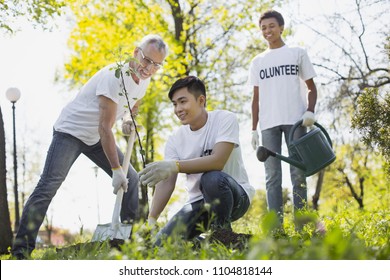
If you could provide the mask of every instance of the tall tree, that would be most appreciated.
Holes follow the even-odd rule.
[[[387,162],[387,172],[390,176],[390,92],[386,92],[383,97],[379,95],[377,88],[366,89],[358,98],[357,103],[356,113],[352,119],[352,127],[358,129],[362,135],[362,140],[368,147],[377,148],[385,158]]]
[[[210,1],[194,0],[188,1],[168,0],[175,25],[175,39],[182,49],[182,54],[186,59],[186,74],[194,74],[203,79],[208,87],[208,104],[210,108],[226,108],[239,113],[245,113],[244,104],[248,104],[251,94],[243,93],[243,85],[247,78],[248,66],[253,56],[267,47],[259,36],[258,21],[261,11],[266,9],[278,1],[262,1],[260,6],[257,1],[250,0],[246,1],[229,0],[225,1]]]
[[[310,18],[294,14],[291,15],[293,26],[297,25],[306,27],[307,35],[313,35],[313,40],[305,43],[310,46],[312,60],[318,73],[320,91],[318,107],[322,112],[320,121],[325,120],[331,120],[327,125],[333,138],[336,150],[341,151],[345,148],[345,143],[356,148],[355,152],[344,156],[335,155],[345,163],[339,165],[338,173],[352,168],[351,164],[359,155],[361,159],[373,160],[369,155],[372,151],[361,146],[358,133],[344,133],[353,131],[351,124],[352,117],[356,114],[356,107],[358,98],[367,89],[373,88],[378,90],[381,96],[388,90],[390,85],[389,62],[388,56],[383,47],[384,42],[388,42],[388,31],[390,26],[387,17],[390,11],[390,6],[386,0],[349,0],[338,3],[334,12],[330,14],[321,13]],[[364,174],[356,174],[364,170],[355,168],[354,172],[358,177],[363,178]],[[344,186],[349,188],[351,184],[345,177]],[[328,176],[336,176],[337,172],[328,174]],[[368,168],[373,164],[365,163]],[[321,176],[318,181],[321,183]],[[321,188],[321,184],[316,185]]]
[[[361,143],[345,143],[337,147],[336,152],[338,156],[333,164],[326,168],[328,176],[324,177],[323,195],[325,204],[333,204],[328,210],[338,206],[340,201],[346,201],[351,202],[351,205],[361,209],[365,208],[366,204],[366,193],[376,193],[376,199],[383,199],[379,204],[388,203],[388,199],[386,199],[386,194],[388,197],[388,183],[386,183],[385,171],[382,167],[383,159],[380,155]]]
[[[6,153],[5,136],[4,125],[2,116],[1,107],[0,108],[0,226],[0,254],[4,254],[8,253],[8,249],[12,243],[12,233],[10,217],[7,198],[6,173]]]

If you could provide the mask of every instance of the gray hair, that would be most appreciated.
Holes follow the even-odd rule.
[[[160,52],[165,52],[165,56],[167,56],[168,52],[168,46],[160,36],[155,34],[149,34],[142,38],[141,42],[139,43],[138,47],[142,48],[141,49],[146,47],[146,46],[150,44],[154,44]]]

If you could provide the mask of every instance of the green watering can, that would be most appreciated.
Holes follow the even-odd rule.
[[[290,156],[286,157],[277,153],[273,152],[262,146],[257,147],[257,157],[259,161],[264,162],[269,156],[273,156],[303,170],[306,177],[311,176],[332,163],[336,158],[332,148],[332,142],[327,132],[321,125],[316,122],[314,124],[316,127],[305,134],[299,139],[293,140],[295,130],[302,124],[302,120],[301,120],[294,124],[289,134],[289,144],[288,148]]]

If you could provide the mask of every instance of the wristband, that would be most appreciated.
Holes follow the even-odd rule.
[[[113,168],[111,169],[114,170],[118,170],[122,168],[120,165],[119,167]]]
[[[179,174],[180,172],[180,166],[179,161],[174,162],[176,163],[177,171]]]

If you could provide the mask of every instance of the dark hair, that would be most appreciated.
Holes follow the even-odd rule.
[[[280,26],[284,26],[284,19],[282,15],[278,12],[274,10],[268,10],[261,15],[259,20],[259,24],[261,24],[261,21],[268,18],[275,18]]]
[[[172,100],[172,97],[174,93],[178,90],[182,88],[187,88],[190,93],[194,95],[196,99],[203,94],[206,98],[206,89],[204,83],[198,78],[194,76],[186,76],[188,77],[181,78],[174,83],[169,91],[168,95],[170,100]]]

